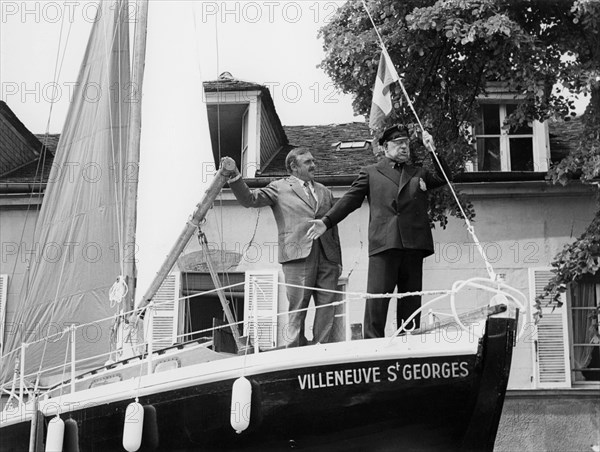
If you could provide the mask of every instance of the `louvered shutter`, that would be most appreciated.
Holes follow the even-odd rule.
[[[535,328],[533,353],[535,378],[534,383],[537,388],[563,388],[571,386],[570,360],[568,334],[567,307],[563,293],[563,306],[557,309],[547,305],[551,296],[546,297],[542,302],[542,317]],[[544,288],[554,274],[547,268],[530,268],[530,301],[535,304],[535,298],[542,293]]]
[[[260,349],[266,349],[275,347],[277,338],[277,316],[278,270],[251,270],[245,272],[244,330],[244,335],[249,335],[254,344],[254,332],[255,302],[256,304],[256,315],[258,319],[258,341]]]
[[[168,347],[177,341],[179,303],[180,293],[180,272],[169,274],[163,282],[152,300],[154,304],[154,311],[152,317],[152,327],[153,349]]]
[[[3,355],[4,343],[4,334],[6,319],[7,292],[8,290],[8,275],[4,274],[0,276],[0,356]]]

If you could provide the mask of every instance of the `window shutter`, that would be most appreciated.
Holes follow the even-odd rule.
[[[255,302],[258,328],[258,342],[261,349],[273,348],[276,346],[277,334],[277,318],[278,270],[248,270],[245,275],[245,283],[244,290],[245,294],[244,319],[244,335],[249,335],[254,343],[254,332]]]
[[[152,327],[153,349],[168,347],[177,341],[179,301],[180,295],[180,282],[181,276],[179,272],[169,274],[165,279],[152,299],[154,306],[154,311],[152,315]]]
[[[3,355],[4,343],[4,332],[6,320],[6,307],[7,303],[8,281],[8,275],[3,273],[0,277],[0,356]]]
[[[534,383],[536,388],[563,388],[571,386],[570,360],[568,334],[567,307],[563,293],[563,307],[555,309],[547,305],[551,297],[547,296],[542,302],[542,316],[534,331],[534,341],[533,354],[535,378]],[[530,296],[532,304],[535,303],[535,298],[542,293],[543,289],[554,275],[549,268],[530,268]]]

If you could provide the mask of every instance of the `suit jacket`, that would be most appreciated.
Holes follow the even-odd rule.
[[[427,190],[439,187],[446,183],[438,165],[433,173],[423,168],[405,164],[401,173],[393,168],[391,160],[383,158],[378,163],[362,168],[358,177],[347,192],[326,215],[331,226],[336,225],[350,213],[360,207],[366,195],[370,206],[369,225],[369,256],[373,255],[389,249],[410,249],[423,250],[426,257],[434,253],[433,240],[429,223]],[[450,172],[442,160],[446,174],[450,177]]]
[[[270,206],[273,212],[278,229],[278,243],[279,247],[278,260],[282,263],[308,257],[314,242],[306,237],[307,231],[311,225],[308,221],[321,218],[334,204],[333,193],[322,184],[314,182],[314,188],[317,196],[318,204],[316,213],[311,206],[304,188],[296,178],[289,177],[272,182],[264,188],[251,190],[242,179],[230,183],[230,187],[241,205],[245,207],[257,207]],[[341,251],[337,226],[323,234],[319,239],[327,259],[341,265]]]

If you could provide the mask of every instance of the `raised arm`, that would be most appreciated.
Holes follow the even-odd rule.
[[[278,194],[277,190],[272,183],[263,188],[251,190],[242,178],[237,167],[231,173],[228,183],[234,195],[241,205],[246,208],[253,207],[257,207],[270,206],[276,203]]]
[[[422,139],[423,143],[429,151],[430,158],[431,158],[434,165],[434,172],[428,172],[425,182],[429,188],[436,188],[445,185],[447,182],[444,173],[445,173],[449,180],[452,181],[452,174],[450,169],[446,162],[439,154],[435,153],[436,148],[432,136],[426,131],[424,131]]]

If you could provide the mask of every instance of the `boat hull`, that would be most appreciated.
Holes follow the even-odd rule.
[[[514,322],[510,319],[490,319],[484,336],[475,354],[393,359],[375,359],[310,367],[299,367],[248,375],[253,387],[251,407],[234,408],[234,415],[251,417],[249,428],[238,434],[232,429],[230,422],[233,378],[139,396],[141,405],[152,405],[156,410],[156,425],[148,427],[158,431],[159,450],[283,450],[292,448],[302,450],[377,450],[492,450],[504,397],[512,353]],[[61,417],[75,419],[78,425],[81,451],[122,451],[122,434],[126,408],[131,398],[72,411]],[[2,428],[2,451],[23,451],[28,447],[30,422],[22,422]]]

